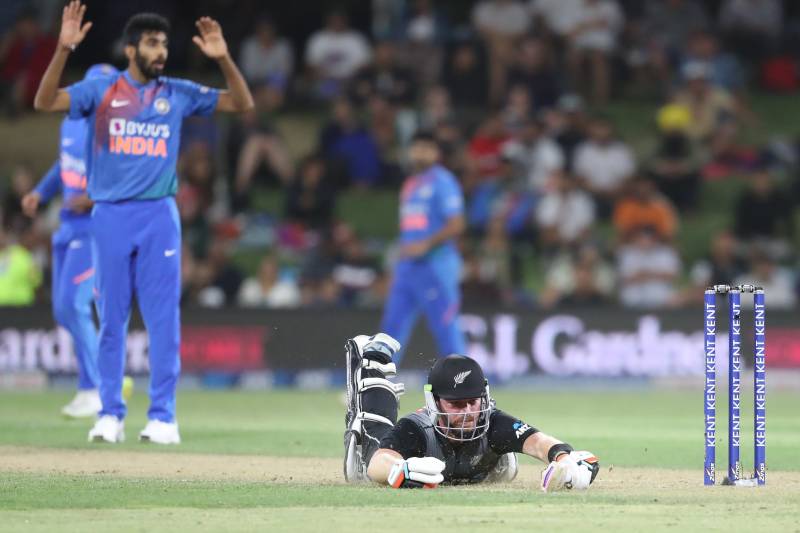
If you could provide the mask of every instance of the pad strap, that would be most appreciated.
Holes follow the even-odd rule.
[[[396,367],[395,363],[390,363],[384,364],[377,361],[364,358],[366,359],[362,359],[361,366],[362,369],[371,370],[375,370],[379,371],[386,377],[392,377],[396,375]]]
[[[358,394],[372,388],[382,388],[392,393],[396,396],[402,395],[404,392],[404,384],[400,383],[394,383],[383,378],[372,377],[374,378],[364,378],[359,380],[358,385]]]

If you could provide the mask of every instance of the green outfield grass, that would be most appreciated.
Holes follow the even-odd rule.
[[[340,392],[182,392],[179,396],[179,419],[184,444],[173,448],[146,446],[134,441],[146,419],[146,400],[140,390],[134,396],[127,422],[128,442],[113,447],[84,442],[91,421],[65,421],[58,416],[59,407],[69,399],[66,392],[0,393],[0,531],[102,530],[149,531],[184,529],[347,531],[361,528],[478,531],[543,528],[642,530],[742,528],[747,520],[754,529],[800,530],[798,465],[795,455],[799,435],[796,412],[800,393],[770,393],[768,400],[768,486],[762,489],[702,488],[702,440],[701,391],[670,392],[495,392],[499,407],[602,458],[603,471],[589,493],[544,495],[535,488],[541,466],[534,460],[523,460],[520,477],[509,485],[448,488],[431,491],[396,491],[375,487],[342,485],[340,468],[343,409]],[[725,398],[720,398],[718,467],[725,467]],[[748,468],[751,456],[749,416],[744,416],[742,455]],[[422,394],[411,392],[404,399],[402,410],[408,411],[422,404]],[[749,413],[750,404],[744,401],[742,413]],[[152,464],[165,464],[162,472]]]

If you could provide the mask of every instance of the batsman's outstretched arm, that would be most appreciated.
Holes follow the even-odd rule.
[[[522,451],[527,455],[534,457],[545,463],[549,463],[552,459],[548,455],[553,447],[560,444],[566,446],[563,442],[554,437],[541,432],[536,432],[529,436],[524,442]],[[562,453],[569,453],[569,450],[565,448]]]
[[[393,450],[383,448],[375,451],[368,467],[368,475],[373,481],[384,484],[396,489],[405,488],[434,488],[443,482],[443,472],[446,463],[435,457],[411,457],[404,459],[401,454]]]
[[[81,24],[87,7],[77,0],[73,0],[63,8],[61,27],[57,46],[50,63],[43,76],[34,99],[34,108],[39,111],[68,111],[70,106],[70,95],[65,89],[59,89],[59,83],[69,54],[81,42],[92,25],[91,21]]]
[[[548,435],[537,432],[528,437],[523,444],[523,453],[538,458],[547,464],[542,473],[541,489],[545,492],[555,492],[563,490],[587,490],[599,472],[599,460],[589,451],[574,451],[570,445]]]
[[[388,484],[388,480],[389,474],[393,466],[399,461],[404,461],[401,454],[393,450],[385,448],[379,448],[373,455],[369,463],[367,470],[368,477],[373,481],[380,484]]]

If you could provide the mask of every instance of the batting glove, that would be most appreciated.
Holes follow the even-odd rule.
[[[589,451],[573,451],[568,454],[564,454],[553,461],[542,471],[541,489],[545,492],[554,492],[564,490],[587,490],[599,471],[599,460]]]
[[[434,488],[443,481],[443,477],[442,472],[445,467],[445,463],[434,457],[412,457],[406,460],[398,459],[391,469],[387,480],[390,486],[394,488]]]

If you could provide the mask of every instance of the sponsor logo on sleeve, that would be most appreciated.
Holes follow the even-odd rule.
[[[528,424],[521,421],[517,421],[512,426],[515,431],[516,438],[519,439],[531,428]]]

